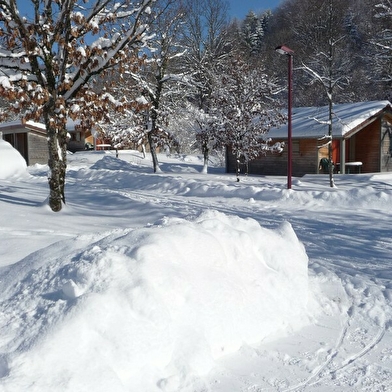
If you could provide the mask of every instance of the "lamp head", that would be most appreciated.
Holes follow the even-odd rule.
[[[275,48],[275,50],[280,54],[291,56],[295,55],[294,54],[294,51],[288,47],[284,45],[282,45]]]

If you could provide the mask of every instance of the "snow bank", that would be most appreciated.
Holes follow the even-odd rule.
[[[13,176],[21,174],[26,172],[26,168],[27,166],[26,162],[19,152],[11,146],[11,144],[5,141],[0,137],[0,179],[7,179]]]
[[[13,266],[1,277],[0,334],[1,349],[0,364],[0,386],[12,386],[13,390],[44,391],[177,391],[185,387],[193,378],[208,373],[217,358],[239,349],[243,344],[257,342],[278,332],[298,328],[306,322],[308,291],[307,255],[289,223],[285,223],[277,230],[263,229],[255,220],[229,216],[209,210],[193,220],[168,218],[148,227],[134,230],[117,230],[106,236],[92,235],[58,243],[35,253]]]

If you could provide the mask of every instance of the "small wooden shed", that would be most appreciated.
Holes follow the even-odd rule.
[[[23,122],[19,120],[0,124],[0,136],[6,141],[10,143],[13,147],[19,151],[26,161],[27,165],[33,165],[37,163],[42,164],[46,164],[48,161],[48,145],[45,126],[43,124],[29,121]]]
[[[372,101],[355,103],[337,104],[333,106],[332,137],[332,158],[337,172],[345,173],[354,167],[349,164],[361,163],[353,169],[364,173],[392,171],[392,109],[390,101]],[[320,172],[320,162],[322,158],[328,157],[328,147],[321,147],[327,141],[319,139],[328,134],[328,125],[329,111],[327,106],[324,107],[308,107],[294,108],[292,116],[292,175],[298,177],[308,174],[315,174]],[[285,142],[286,146],[281,154],[271,153],[263,154],[258,158],[248,163],[248,173],[264,175],[287,175],[287,148],[288,134],[287,123],[279,128],[271,129],[268,135],[275,142]],[[235,169],[235,158],[228,152],[227,157],[227,171],[232,173]]]
[[[48,145],[46,129],[44,124],[36,122],[17,120],[0,124],[0,137],[1,137],[19,151],[26,161],[27,165],[42,164],[47,164],[49,156],[48,151]],[[68,120],[66,125],[68,134],[67,143],[67,147],[69,151],[74,152],[84,150],[87,136],[91,136],[91,130],[81,126],[79,121]]]

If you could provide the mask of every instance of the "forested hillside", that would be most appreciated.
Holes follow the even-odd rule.
[[[263,36],[264,44],[260,48],[260,55],[267,56],[271,71],[278,69],[280,79],[285,75],[285,69],[281,69],[282,60],[273,54],[273,47],[284,43],[295,51],[294,97],[296,105],[305,106],[321,105],[326,103],[326,97],[319,85],[303,68],[309,67],[326,78],[330,72],[338,83],[334,92],[334,102],[345,102],[384,99],[392,99],[392,2],[388,0],[349,0],[344,2],[336,0],[287,0],[273,12]],[[258,15],[260,25],[264,23],[265,15]],[[246,25],[247,20],[241,22]]]

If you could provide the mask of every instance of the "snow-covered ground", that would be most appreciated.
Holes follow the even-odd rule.
[[[25,167],[6,142],[0,142],[0,391],[73,392],[127,392],[182,391],[186,392],[297,391],[392,391],[392,212],[392,174],[335,175],[336,189],[329,188],[327,175],[313,175],[293,179],[293,190],[287,190],[285,177],[242,177],[239,183],[219,167],[211,167],[209,175],[201,174],[202,160],[195,156],[160,155],[162,173],[152,174],[150,159],[134,151],[120,152],[119,158],[109,151],[69,154],[66,194],[68,203],[60,213],[52,213],[45,204],[48,191],[46,166]]]

